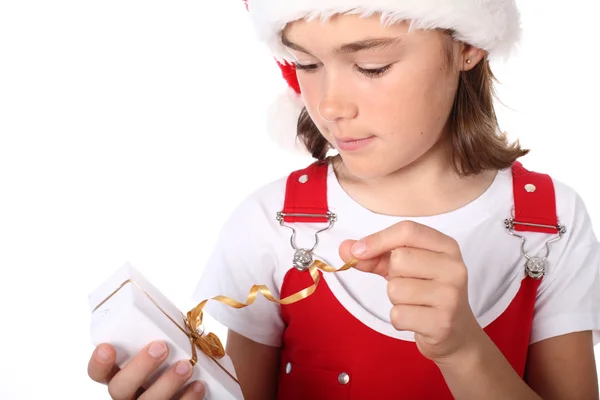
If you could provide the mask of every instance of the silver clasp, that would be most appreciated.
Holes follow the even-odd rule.
[[[546,261],[550,253],[550,249],[549,245],[554,242],[560,240],[567,231],[565,226],[559,224],[555,226],[529,223],[516,221],[512,217],[504,221],[505,227],[511,235],[521,239],[521,253],[526,259],[525,268],[525,274],[534,279],[540,279],[546,274]],[[515,233],[514,228],[515,225],[519,225],[544,228],[553,229],[557,229],[558,235],[545,243],[545,254],[543,257],[535,256],[530,256],[525,250],[525,245],[526,239],[522,236]]]
[[[295,251],[293,259],[293,265],[300,271],[306,271],[313,262],[313,257],[312,253],[319,243],[318,234],[331,228],[337,220],[337,215],[331,212],[324,214],[283,213],[283,212],[277,212],[276,218],[279,222],[281,226],[291,229],[292,233],[290,240],[290,244]],[[315,242],[311,249],[303,248],[298,248],[295,243],[296,231],[293,227],[286,225],[284,220],[285,216],[297,217],[327,218],[329,225],[315,233]]]

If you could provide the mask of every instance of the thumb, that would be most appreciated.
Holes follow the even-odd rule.
[[[361,254],[360,250],[362,242],[354,240],[344,240],[339,247],[339,254],[342,260],[346,263],[353,259],[359,260],[357,264],[354,268],[361,271],[379,275],[387,279],[388,273],[389,257],[389,253],[371,258],[364,258]]]

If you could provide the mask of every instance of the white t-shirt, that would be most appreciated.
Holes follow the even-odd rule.
[[[521,241],[508,233],[504,226],[504,219],[510,218],[513,205],[512,175],[510,169],[500,171],[487,191],[474,201],[458,210],[436,216],[417,218],[390,217],[369,211],[352,199],[340,185],[330,165],[327,181],[329,210],[337,214],[338,220],[332,228],[319,234],[319,244],[314,252],[315,257],[338,269],[343,263],[338,253],[340,243],[347,239],[358,239],[406,219],[424,224],[452,237],[459,243],[469,274],[469,299],[474,314],[482,327],[487,326],[503,313],[517,293],[524,275],[524,258],[521,253]],[[278,299],[284,277],[292,265],[294,251],[290,244],[291,230],[280,225],[275,214],[283,208],[287,175],[259,189],[242,201],[222,229],[217,244],[194,294],[194,301],[198,302],[217,295],[223,295],[244,302],[252,285],[266,284]],[[600,342],[600,247],[583,201],[573,189],[554,180],[559,222],[568,229],[562,239],[551,244],[544,277],[538,290],[530,343],[575,331],[594,330],[594,343]],[[388,298],[385,278],[351,269],[340,273],[324,273],[324,277],[335,296],[348,311],[366,325],[385,335],[406,340],[414,340],[414,333],[397,331],[390,322],[389,313],[392,306]],[[255,303],[243,309],[235,309],[214,301],[208,301],[205,311],[228,328],[257,342],[274,346],[281,346],[284,327],[279,304],[271,302],[259,295]],[[297,246],[312,248],[314,241],[314,233],[328,224],[318,223],[294,223]],[[518,232],[527,239],[525,249],[529,255],[543,255],[545,243],[555,235],[530,232]]]

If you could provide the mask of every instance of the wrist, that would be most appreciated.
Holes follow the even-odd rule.
[[[527,385],[515,371],[494,343],[482,329],[480,334],[475,335],[465,343],[469,343],[444,359],[436,362],[438,367],[450,389],[454,398],[468,400],[485,398],[490,400],[495,399],[503,400],[509,398],[542,400]]]
[[[463,373],[469,374],[475,371],[479,371],[484,367],[486,356],[490,342],[489,337],[481,330],[475,334],[458,350],[443,359],[436,361],[436,364],[443,374],[447,372],[457,375]]]

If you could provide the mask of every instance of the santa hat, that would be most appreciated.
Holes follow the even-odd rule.
[[[442,29],[453,30],[455,39],[488,51],[488,59],[507,59],[512,53],[521,35],[519,12],[514,0],[243,0],[258,34],[258,38],[269,46],[290,90],[274,103],[269,113],[268,130],[270,135],[285,148],[303,148],[296,140],[298,118],[303,107],[301,93],[291,55],[286,50],[281,41],[282,31],[288,23],[301,19],[320,19],[324,21],[337,14],[354,14],[364,16],[379,14],[383,24],[389,24],[405,20],[410,22],[410,29]]]

